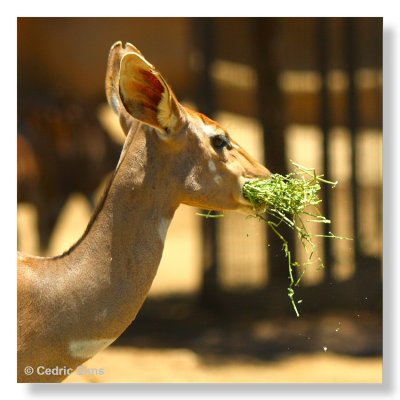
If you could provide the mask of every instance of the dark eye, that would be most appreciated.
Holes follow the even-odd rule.
[[[216,135],[211,138],[211,140],[212,144],[215,149],[220,150],[224,148],[225,146],[229,151],[232,147],[229,138],[224,135]]]

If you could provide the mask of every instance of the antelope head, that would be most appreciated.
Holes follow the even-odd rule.
[[[159,179],[164,179],[170,187],[175,188],[173,192],[177,202],[209,210],[239,210],[244,211],[251,206],[242,194],[242,185],[249,180],[268,177],[271,173],[247,153],[221,125],[204,115],[180,104],[167,82],[149,61],[132,45],[128,43],[123,47],[121,42],[117,42],[111,49],[106,84],[107,97],[111,106],[120,118],[121,125],[127,134],[135,120],[142,122],[146,137],[149,168],[158,174]]]

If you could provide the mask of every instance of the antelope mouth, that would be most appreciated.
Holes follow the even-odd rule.
[[[241,177],[239,181],[240,185],[240,196],[239,201],[240,205],[238,209],[238,211],[244,212],[248,214],[256,214],[260,212],[264,212],[266,210],[262,207],[258,208],[245,196],[244,185],[247,183],[256,181],[264,179],[269,179],[269,176],[265,176],[267,177],[249,178]]]
[[[243,189],[244,185],[248,182],[250,182],[255,180],[258,178],[248,178],[240,177],[239,181],[240,189],[239,206],[237,210],[238,211],[246,214],[246,215],[254,213],[254,208],[251,202],[244,196]]]

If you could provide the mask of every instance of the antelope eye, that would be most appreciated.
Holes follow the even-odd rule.
[[[213,146],[216,150],[220,150],[226,147],[231,150],[232,146],[229,139],[229,138],[224,135],[216,135],[211,138],[211,142]]]

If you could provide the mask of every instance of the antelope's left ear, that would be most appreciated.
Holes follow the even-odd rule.
[[[119,86],[121,98],[127,111],[135,118],[152,126],[167,132],[177,131],[183,123],[183,114],[182,107],[177,100],[171,89],[158,71],[141,54],[134,52],[129,52],[124,55],[121,61],[120,68],[120,77]]]

